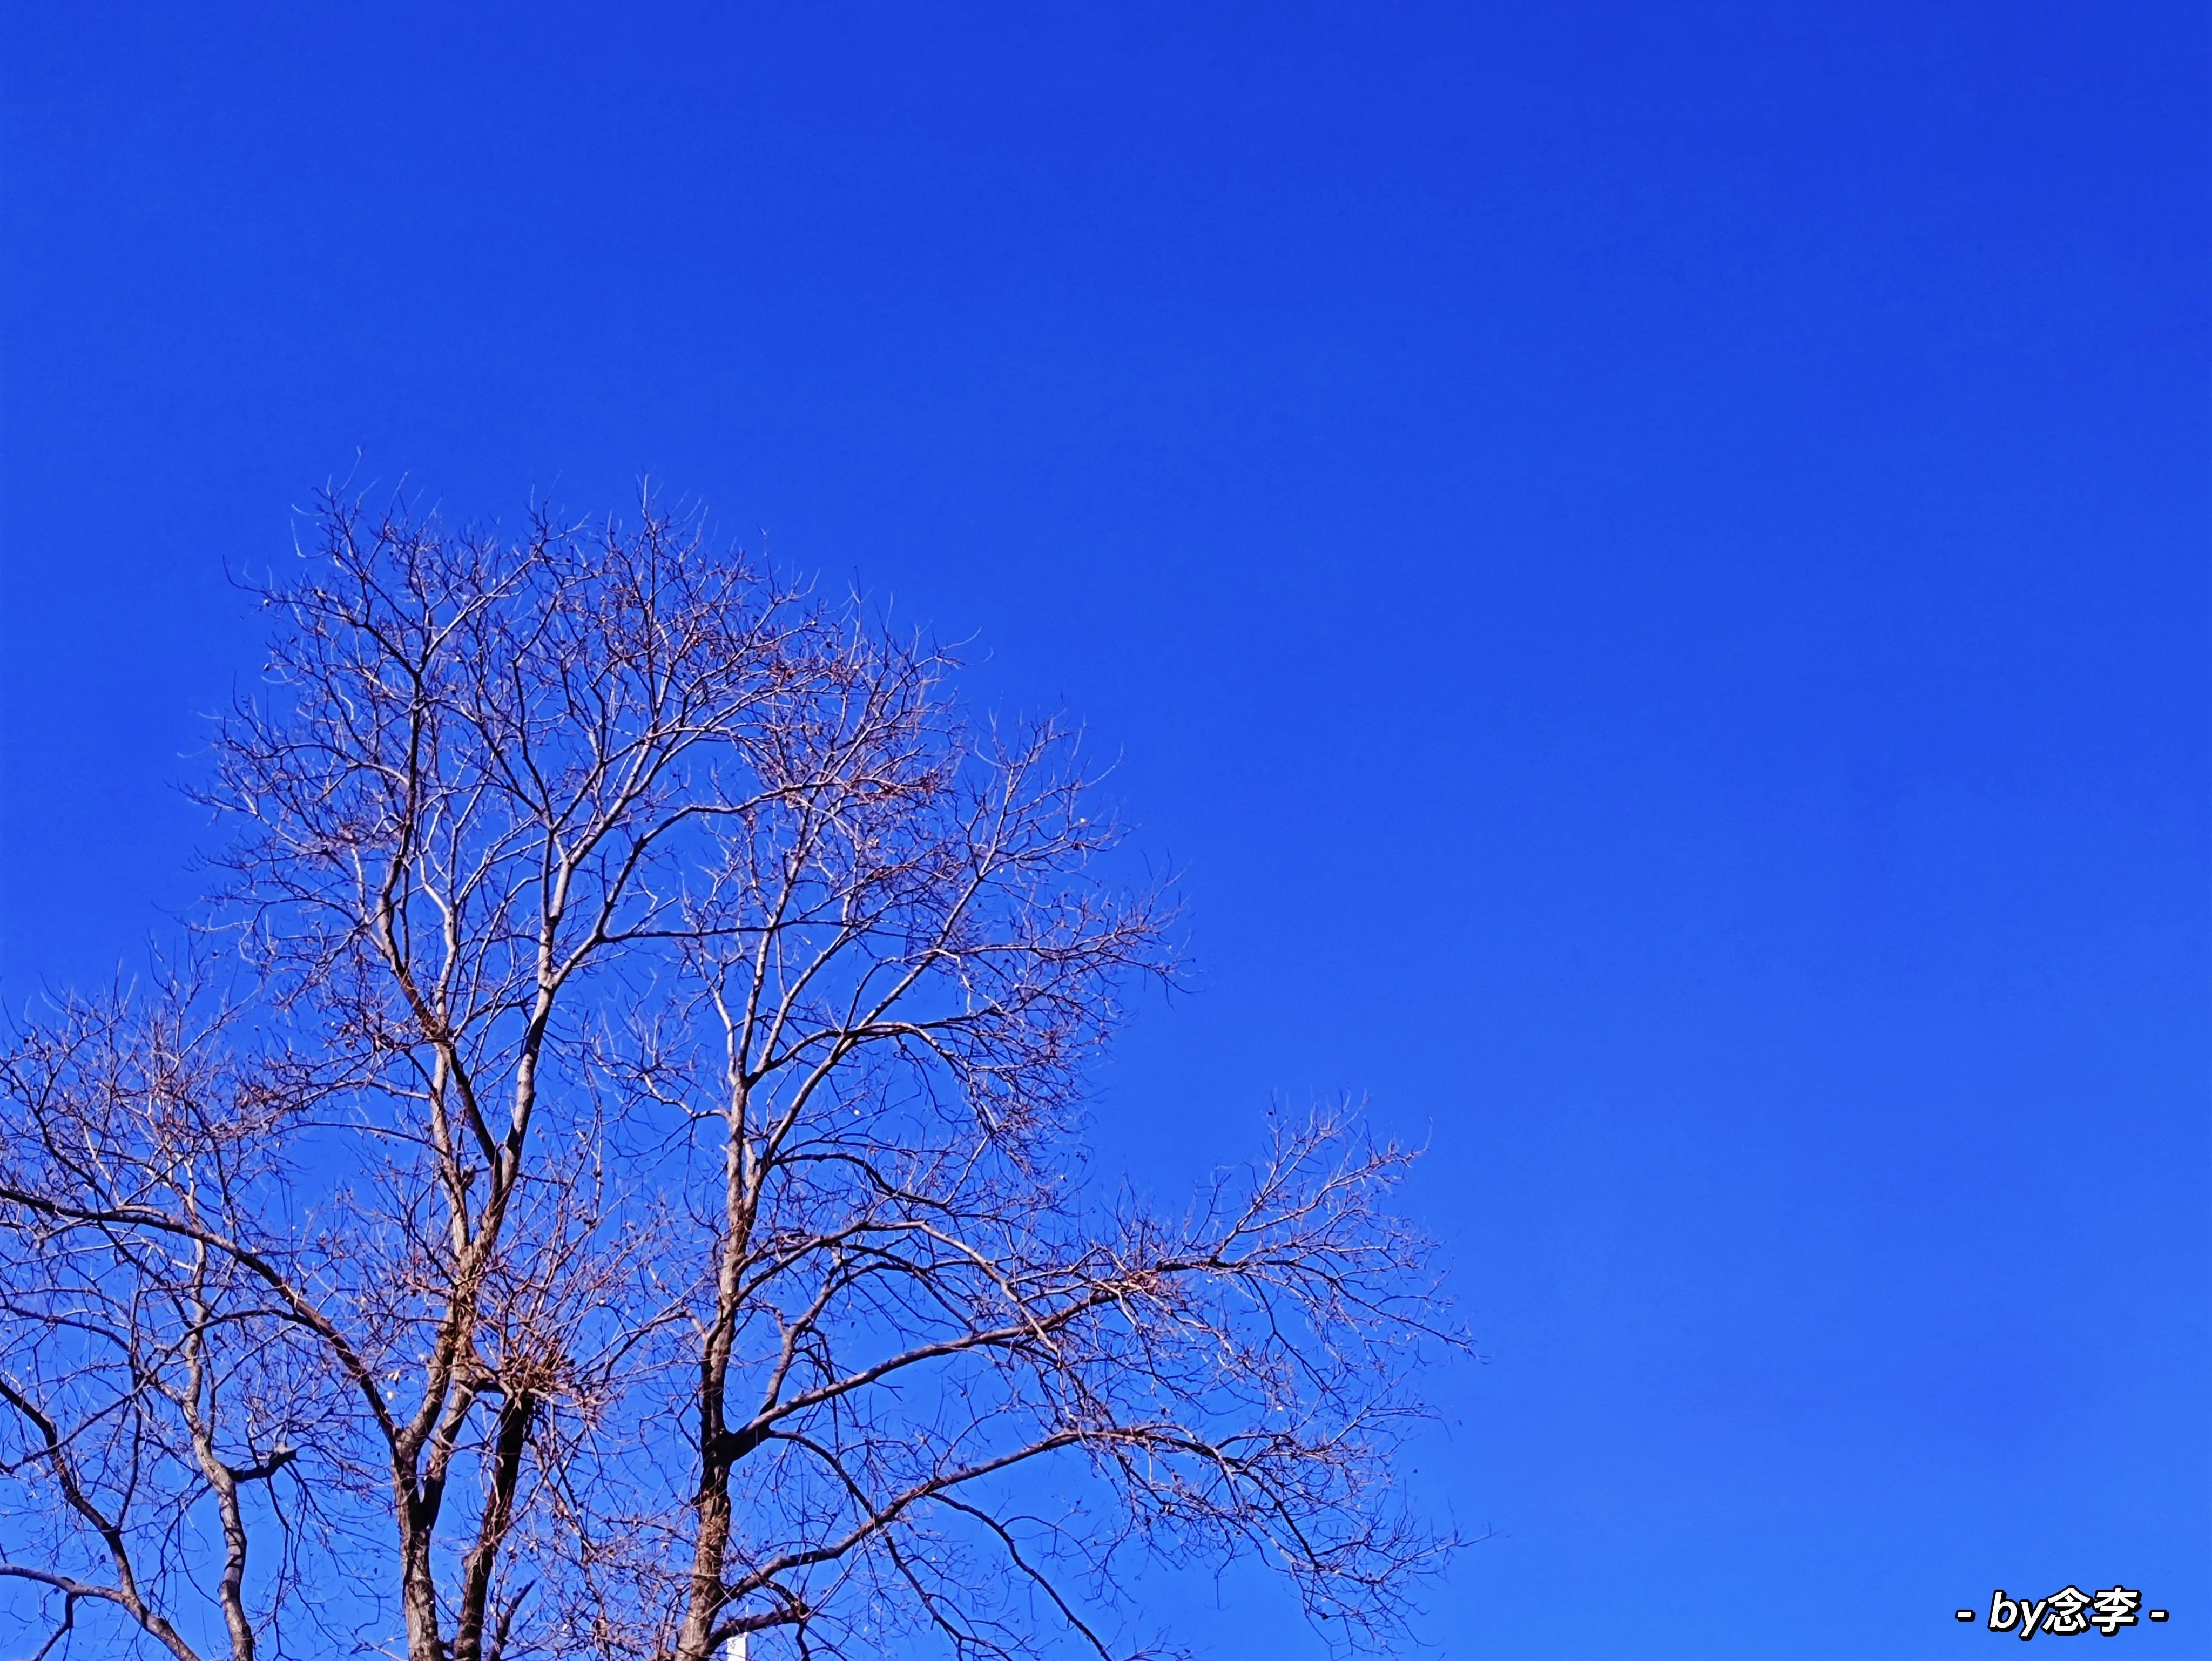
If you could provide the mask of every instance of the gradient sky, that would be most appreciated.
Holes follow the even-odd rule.
[[[755,7],[13,4],[3,20],[0,993],[108,977],[191,895],[198,716],[256,671],[256,627],[223,573],[287,549],[290,507],[329,476],[413,483],[462,517],[620,504],[647,475],[788,565],[892,597],[901,615],[974,642],[979,701],[1085,717],[1150,854],[1183,870],[1198,991],[1145,1009],[1099,1088],[1101,1163],[1170,1191],[1252,1145],[1267,1102],[1350,1088],[1433,1149],[1408,1203],[1445,1242],[1486,1361],[1435,1380],[1443,1422],[1408,1480],[1488,1539],[1434,1590],[1422,1629],[1446,1657],[1938,1656],[1989,1649],[1954,1607],[2124,1581],[2175,1618],[2119,1635],[2132,1653],[2212,1655],[2212,1354],[2207,995],[2212,985],[2207,294],[2212,271],[2212,21],[2201,4]],[[1243,1575],[1154,1589],[1202,1654],[1237,1661],[1323,1654],[1274,1587]]]

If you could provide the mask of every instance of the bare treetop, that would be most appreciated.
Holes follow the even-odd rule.
[[[703,1660],[730,1636],[800,1654],[1153,1652],[1121,1591],[1136,1565],[1259,1556],[1285,1573],[1332,1640],[1390,1638],[1412,1577],[1444,1546],[1395,1500],[1389,1468],[1413,1367],[1443,1331],[1424,1245],[1381,1207],[1407,1156],[1334,1114],[1289,1130],[1177,1215],[1089,1191],[1078,1139],[1085,1080],[1132,982],[1172,972],[1162,894],[1110,882],[1100,860],[1117,842],[1060,723],[975,724],[951,697],[945,655],[791,586],[659,512],[586,530],[541,517],[517,540],[331,500],[301,575],[263,595],[277,624],[265,685],[222,722],[208,801],[232,821],[216,913],[242,952],[244,991],[223,1007],[190,974],[136,1003],[74,1004],[23,1032],[9,1058],[0,1235],[13,1297],[0,1357],[27,1529],[0,1573],[44,1590],[63,1646],[92,1619],[177,1655],[325,1652],[337,1627],[422,1661],[596,1654]],[[182,1367],[185,1383],[151,1392],[125,1381]],[[216,1349],[252,1359],[210,1383]]]

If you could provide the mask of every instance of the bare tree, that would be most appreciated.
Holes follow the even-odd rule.
[[[181,1661],[195,1655],[174,1603],[187,1585],[216,1606],[233,1656],[252,1661],[258,1635],[325,1564],[343,1474],[312,1457],[332,1407],[325,1344],[272,1294],[314,1277],[312,1252],[268,1233],[261,1215],[284,1180],[285,1124],[313,1094],[295,1077],[280,1092],[237,1071],[222,1046],[230,1014],[198,1009],[199,977],[184,974],[145,1008],[71,1003],[21,1039],[5,1061],[8,1118],[0,1178],[18,1200],[0,1234],[0,1397],[8,1433],[0,1480],[15,1491],[4,1511],[23,1520],[0,1576],[54,1594],[56,1623],[47,1646],[69,1635],[88,1605],[121,1617]]]
[[[1091,1193],[1079,1163],[1084,1083],[1131,983],[1171,974],[1168,913],[1158,888],[1116,887],[1103,872],[1119,833],[1097,810],[1066,728],[970,723],[950,692],[943,654],[793,589],[659,512],[588,533],[541,517],[515,542],[328,499],[303,573],[263,595],[278,624],[264,691],[222,723],[207,800],[234,823],[215,897],[244,967],[235,1003],[191,975],[145,999],[72,1005],[23,1032],[7,1059],[0,1223],[9,1285],[0,1385],[15,1422],[5,1472],[36,1525],[10,1536],[0,1573],[44,1591],[47,1642],[66,1644],[89,1605],[183,1661],[217,1615],[233,1658],[291,1652],[348,1622],[379,1647],[392,1620],[409,1661],[598,1655],[701,1661],[741,1634],[806,1655],[872,1655],[931,1640],[956,1657],[1148,1652],[1121,1594],[1137,1564],[1261,1556],[1287,1575],[1326,1634],[1349,1646],[1393,1635],[1412,1579],[1449,1543],[1404,1513],[1389,1477],[1413,1367],[1447,1331],[1424,1244],[1384,1209],[1407,1156],[1338,1112],[1281,1129],[1249,1170],[1218,1175],[1183,1212]]]

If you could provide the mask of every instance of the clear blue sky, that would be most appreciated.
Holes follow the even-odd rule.
[[[1437,1383],[1447,1421],[1412,1480],[1492,1538],[1437,1589],[1425,1629],[1449,1657],[1949,1656],[2002,1641],[1948,1618],[1991,1592],[2129,1584],[2176,1619],[2118,1636],[2142,1653],[2212,1655],[2212,1254],[2208,1254],[2208,276],[2212,276],[2212,25],[2201,4],[720,7],[93,6],[24,0],[6,9],[1,547],[5,557],[0,990],[105,976],[191,894],[196,817],[171,790],[258,638],[222,572],[284,549],[289,506],[330,475],[412,479],[462,514],[619,502],[645,471],[795,566],[893,595],[902,615],[980,642],[979,698],[1087,717],[1151,852],[1183,869],[1201,991],[1142,1015],[1099,1097],[1104,1159],[1166,1185],[1250,1144],[1269,1096],[1357,1088],[1435,1149],[1412,1202],[1446,1241],[1488,1361]],[[1243,1578],[1158,1589],[1205,1653],[1234,1661],[1319,1654],[1272,1591]]]

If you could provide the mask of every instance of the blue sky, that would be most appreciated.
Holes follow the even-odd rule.
[[[2212,1282],[2208,1270],[2208,19],[2201,6],[1949,5],[342,8],[11,6],[0,182],[0,991],[106,978],[193,894],[198,819],[179,797],[207,711],[256,669],[255,627],[223,573],[284,549],[289,508],[329,476],[413,482],[462,516],[621,502],[644,473],[790,565],[892,597],[901,615],[975,643],[978,700],[1085,717],[1149,852],[1183,870],[1199,991],[1145,1011],[1099,1088],[1102,1161],[1168,1188],[1251,1145],[1267,1101],[1351,1088],[1434,1149],[1410,1203],[1445,1242],[1486,1361],[1436,1382],[1444,1422],[1409,1480],[1490,1538],[1435,1590],[1424,1629],[1448,1657],[1938,1656],[1999,1641],[1948,1616],[1991,1592],[2127,1583],[2176,1618],[2121,1635],[2136,1650],[2212,1654]],[[1159,1587],[1201,1652],[1232,1661],[1322,1653],[1272,1588],[1241,1577]]]

